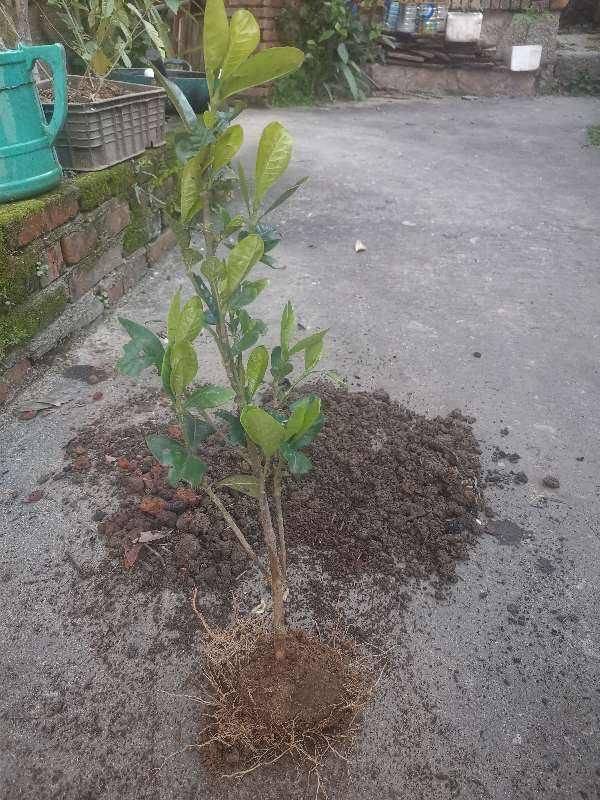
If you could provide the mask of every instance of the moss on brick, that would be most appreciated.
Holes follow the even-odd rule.
[[[0,317],[0,360],[4,359],[9,351],[23,344],[35,336],[37,332],[46,327],[61,314],[68,302],[69,298],[65,287],[61,286],[53,290],[41,293],[25,306],[21,306]]]
[[[150,229],[150,223],[151,209],[141,206],[134,197],[130,201],[130,222],[124,230],[123,241],[123,252],[126,256],[132,253],[149,242],[151,238]]]
[[[594,126],[590,126],[587,130],[587,135],[588,143],[592,146],[600,148],[600,125],[596,125]]]
[[[12,306],[23,303],[27,297],[37,290],[40,285],[38,270],[42,262],[39,247],[30,246],[16,253],[10,253],[0,247],[0,314],[8,312]]]
[[[135,177],[132,162],[125,162],[100,171],[87,173],[76,178],[75,183],[80,193],[80,207],[83,212],[93,210],[112,197],[126,195],[130,187],[135,181]]]
[[[25,222],[30,218],[43,212],[48,208],[54,206],[72,194],[73,190],[71,181],[66,181],[59,189],[30,199],[0,205],[0,268],[6,255],[17,250],[19,234]]]

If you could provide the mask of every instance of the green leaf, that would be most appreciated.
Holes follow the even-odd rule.
[[[172,346],[170,359],[171,367],[170,383],[174,394],[178,395],[182,394],[187,386],[192,382],[196,375],[198,369],[198,365],[196,353],[193,347],[188,341],[183,340],[177,342]]]
[[[170,361],[171,357],[171,347],[169,344],[165,350],[165,351],[160,373],[161,375],[161,380],[163,388],[167,395],[173,399],[174,397],[170,382],[171,370],[171,365]]]
[[[269,279],[261,279],[252,282],[248,281],[243,282],[229,300],[229,304],[230,308],[235,309],[241,308],[253,302],[258,296],[269,284]]]
[[[227,488],[233,489],[239,492],[254,498],[258,498],[259,494],[259,485],[257,480],[254,476],[246,474],[235,474],[219,481],[216,485]]]
[[[305,372],[311,370],[316,366],[320,359],[323,351],[324,345],[323,340],[317,340],[305,348],[304,363]]]
[[[290,441],[290,445],[297,449],[303,448],[309,445],[319,433],[322,428],[325,421],[324,415],[320,414],[312,425],[308,429],[294,437]]]
[[[230,96],[244,91],[249,88],[263,84],[284,76],[298,69],[303,62],[304,54],[299,49],[292,47],[274,47],[269,48],[249,57],[247,61],[237,70],[236,74],[223,81],[219,91],[221,97],[225,99]]]
[[[214,427],[205,421],[198,418],[190,414],[184,414],[182,422],[182,427],[186,442],[190,448],[195,448],[215,431]]]
[[[158,69],[148,62],[147,63],[153,68],[155,80],[165,91],[168,97],[188,131],[192,131],[197,123],[196,115],[188,100],[180,88],[174,83],[160,73]]]
[[[271,351],[271,373],[276,380],[281,380],[293,371],[293,366],[288,360],[283,358],[281,347],[277,346]]]
[[[267,209],[261,216],[261,220],[263,218],[289,199],[309,178],[309,176],[305,176],[292,186],[283,192]]]
[[[320,415],[321,405],[320,399],[313,395],[312,395],[303,398],[294,404],[292,412],[285,426],[286,432],[286,440],[290,440],[294,437],[301,435],[311,428]]]
[[[167,320],[167,337],[170,344],[174,343],[177,338],[177,333],[181,311],[180,303],[181,297],[181,292],[179,289],[173,297],[170,304]]]
[[[231,161],[240,148],[243,142],[243,128],[239,125],[234,125],[227,129],[217,140],[215,145],[212,166],[213,170],[216,172]]]
[[[250,400],[251,399],[263,381],[269,361],[268,351],[262,344],[253,350],[249,356],[246,367],[247,389]]]
[[[117,367],[126,374],[136,377],[145,367],[154,365],[160,373],[164,356],[164,348],[159,338],[151,331],[144,326],[127,319],[119,317],[119,321],[131,338],[131,342],[127,343],[124,348],[124,355],[117,363]]]
[[[316,342],[322,341],[328,330],[328,328],[314,333],[304,338],[295,344],[289,351],[290,356],[294,355],[305,350],[310,347]]]
[[[218,410],[215,414],[228,423],[229,431],[227,438],[230,444],[236,446],[246,444],[246,438],[244,430],[241,425],[238,417],[230,412],[222,410]]]
[[[203,40],[203,52],[205,66],[210,78],[217,75],[227,53],[229,42],[229,23],[223,0],[206,0],[204,15]]]
[[[256,322],[249,331],[245,333],[239,341],[233,344],[231,348],[232,355],[236,356],[241,354],[246,350],[254,345],[258,340],[261,334],[265,332],[266,328],[260,321],[256,321]]]
[[[285,430],[282,424],[277,421],[260,407],[253,405],[247,405],[241,410],[240,419],[241,424],[249,438],[259,446],[267,458],[271,457],[277,450],[285,437]]]
[[[201,483],[207,468],[207,465],[202,460],[195,456],[191,455],[186,455],[184,459],[179,463],[173,466],[169,472],[169,479],[172,485],[180,481],[185,481],[189,483],[192,488],[197,488]]]
[[[345,42],[340,42],[337,48],[337,52],[340,58],[344,64],[347,64],[349,60],[349,54]]]
[[[192,392],[186,401],[186,407],[192,407],[200,409],[209,409],[221,406],[233,400],[235,396],[235,392],[228,388],[216,385],[208,384]]]
[[[360,93],[356,81],[355,77],[350,68],[346,63],[342,63],[340,66],[354,100],[358,100],[360,97]]]
[[[243,216],[238,214],[229,220],[226,224],[224,230],[225,234],[230,234],[240,229],[244,225],[245,221]]]
[[[181,444],[177,441],[161,435],[151,435],[146,438],[146,443],[152,454],[162,466],[171,466],[179,459],[185,455],[185,450]]]
[[[177,326],[175,337],[176,341],[184,340],[190,342],[194,341],[202,329],[204,324],[204,316],[202,302],[200,298],[195,295],[190,298],[185,304],[181,310]]]
[[[289,443],[285,442],[280,446],[279,451],[287,463],[291,473],[295,475],[303,475],[309,473],[313,466],[311,460],[301,452],[292,447]]]
[[[255,50],[260,40],[260,28],[254,16],[248,10],[240,9],[233,14],[230,21],[228,49],[221,68],[221,81],[233,75]]]
[[[215,256],[211,256],[203,260],[200,268],[202,273],[210,282],[214,283],[221,279],[225,272],[225,264]]]
[[[281,349],[283,354],[287,354],[291,338],[296,330],[296,320],[293,307],[290,301],[288,301],[285,306],[281,317],[280,334]]]
[[[180,202],[181,218],[184,223],[189,222],[194,215],[201,209],[201,177],[207,165],[207,152],[201,151],[186,162],[181,171],[180,190]]]
[[[261,136],[257,152],[255,171],[255,209],[259,205],[267,191],[284,173],[289,163],[292,152],[292,138],[286,129],[278,122],[273,122],[265,127]]]
[[[214,133],[203,124],[200,120],[196,119],[192,132],[184,132],[176,136],[175,141],[175,151],[178,161],[182,164],[186,163],[189,159],[197,155],[215,141]]]
[[[228,256],[226,266],[226,287],[227,295],[230,296],[237,288],[243,279],[262,256],[264,251],[264,247],[262,239],[255,234],[251,234],[237,243]]]

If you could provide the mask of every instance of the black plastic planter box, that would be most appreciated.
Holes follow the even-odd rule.
[[[66,123],[55,144],[58,157],[63,168],[78,171],[94,171],[103,169],[136,156],[148,148],[162,146],[165,142],[165,93],[160,87],[149,87],[124,82],[110,81],[114,85],[122,87],[123,94],[117,97],[84,103],[69,103]],[[43,107],[47,118],[51,117],[53,106],[44,102]],[[76,84],[81,78],[69,75],[69,84]],[[44,86],[49,84],[45,81],[39,85]]]

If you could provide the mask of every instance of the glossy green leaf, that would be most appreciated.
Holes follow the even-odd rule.
[[[229,44],[229,23],[223,0],[206,0],[204,15],[203,38],[203,52],[205,66],[210,78],[216,77],[226,56]]]
[[[253,396],[263,381],[268,366],[269,358],[267,349],[261,344],[251,352],[248,358],[246,369],[247,390],[250,400]]]
[[[289,199],[293,196],[298,189],[309,179],[307,175],[283,192],[267,209],[261,216],[261,220],[263,218]]]
[[[254,476],[246,474],[234,474],[220,481],[215,485],[222,487],[229,488],[254,498],[258,498],[259,494],[259,485],[257,480]]]
[[[361,95],[357,84],[356,79],[350,67],[345,63],[341,63],[341,69],[350,90],[352,96],[354,100],[359,100]]]
[[[192,131],[178,134],[175,139],[175,151],[178,161],[182,164],[186,163],[189,159],[204,151],[207,147],[215,141],[214,133],[197,119]]]
[[[238,164],[238,174],[240,186],[240,192],[245,205],[249,215],[251,211],[250,206],[250,192],[248,182],[243,165],[240,160]]]
[[[186,406],[201,409],[207,409],[216,408],[226,404],[233,400],[235,396],[235,392],[228,388],[215,385],[209,384],[193,391],[186,401]]]
[[[237,243],[233,249],[229,253],[226,264],[226,290],[228,297],[235,291],[241,282],[252,268],[259,260],[263,256],[264,246],[261,238],[255,234],[251,234]]]
[[[147,445],[153,455],[162,465],[170,467],[168,476],[171,484],[175,485],[180,481],[186,481],[193,487],[199,486],[207,468],[205,463],[191,454],[177,441],[164,436],[152,435],[146,438]]]
[[[184,223],[189,222],[192,218],[202,207],[202,201],[201,194],[202,190],[201,183],[201,177],[207,165],[207,153],[202,151],[187,161],[181,170],[180,191],[180,202],[181,218]]]
[[[169,345],[165,350],[164,356],[160,372],[163,388],[167,395],[172,398],[174,397],[170,382],[171,370],[171,364],[170,360],[171,356],[171,346]]]
[[[185,455],[185,450],[181,443],[171,438],[159,435],[151,435],[146,438],[146,443],[150,451],[160,464],[164,466],[171,466]]]
[[[288,360],[283,358],[281,347],[277,346],[271,351],[271,373],[276,380],[281,380],[293,371],[293,366]]]
[[[294,355],[305,350],[310,347],[316,342],[322,341],[328,330],[329,329],[323,329],[325,330],[318,331],[304,338],[295,344],[289,351],[290,355]]]
[[[219,90],[220,96],[224,99],[230,96],[244,91],[249,88],[263,84],[284,76],[296,70],[302,64],[304,57],[302,51],[293,47],[274,47],[269,48],[249,57],[247,61],[238,69],[236,73],[224,81]]]
[[[171,370],[170,381],[172,390],[175,395],[179,395],[183,393],[185,389],[194,379],[197,373],[198,367],[197,356],[193,347],[188,341],[182,340],[175,343],[171,349]]]
[[[223,277],[225,273],[225,264],[214,255],[203,260],[200,268],[202,273],[211,283],[215,283]]]
[[[120,324],[125,328],[131,339],[124,347],[124,355],[117,363],[117,368],[124,373],[135,377],[140,374],[142,370],[148,366],[154,365],[160,373],[164,356],[164,348],[160,339],[151,331],[144,326],[127,319],[119,317]]]
[[[180,314],[176,334],[176,341],[183,340],[190,342],[194,341],[202,329],[204,324],[204,317],[202,301],[198,296],[194,295],[184,304]]]
[[[282,352],[284,355],[288,352],[291,339],[296,329],[296,319],[293,307],[290,301],[288,301],[285,306],[281,317],[280,334],[280,340]]]
[[[246,438],[244,430],[241,425],[238,417],[230,412],[222,410],[216,411],[216,414],[227,422],[229,429],[227,439],[229,443],[235,446],[244,445],[246,442]]]
[[[196,115],[188,100],[180,88],[173,82],[161,74],[157,68],[153,66],[154,76],[156,81],[165,91],[168,97],[188,131],[192,131],[197,123]]]
[[[189,447],[194,448],[198,446],[203,441],[209,437],[216,429],[207,422],[190,414],[184,414],[182,421],[182,427],[185,439]]]
[[[259,205],[267,191],[283,174],[287,168],[292,154],[292,137],[280,122],[273,122],[265,127],[261,136],[257,152],[255,171],[255,208]]]
[[[240,229],[244,225],[245,221],[243,215],[236,215],[227,222],[223,231],[227,234],[231,234]]]
[[[268,279],[260,279],[256,281],[246,281],[241,284],[229,300],[229,307],[233,309],[241,308],[253,302],[258,296],[269,284]]]
[[[303,398],[294,404],[292,412],[285,426],[287,441],[306,432],[316,421],[320,415],[321,405],[321,400],[317,397],[312,395]]]
[[[318,363],[322,355],[324,347],[323,340],[316,340],[304,349],[304,369],[307,371],[314,369]]]
[[[344,64],[347,64],[349,60],[349,54],[345,42],[340,42],[337,48],[337,52],[340,58]]]
[[[325,421],[324,415],[320,414],[312,425],[308,429],[294,437],[290,441],[290,445],[297,449],[303,448],[309,445],[319,433],[322,428]]]
[[[181,311],[181,292],[179,289],[172,298],[169,309],[167,319],[167,337],[170,344],[174,343],[177,338],[177,333]]]
[[[285,442],[279,448],[281,454],[285,460],[291,473],[295,475],[306,475],[313,467],[311,460],[306,455],[292,447],[289,443]]]
[[[243,142],[243,128],[239,125],[234,125],[227,129],[217,140],[215,144],[212,166],[213,171],[217,171],[230,162],[240,148]]]
[[[235,74],[238,69],[254,51],[260,42],[260,28],[253,14],[244,9],[239,9],[232,15],[229,28],[229,45],[221,69],[221,81]]]
[[[275,420],[275,419],[260,407],[253,405],[247,405],[242,410],[240,416],[240,422],[246,433],[251,440],[260,447],[264,454],[267,458],[273,455],[284,440],[285,436],[285,430],[283,425]]]

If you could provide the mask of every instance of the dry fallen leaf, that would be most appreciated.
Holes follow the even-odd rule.
[[[92,395],[92,400],[94,401],[98,401],[102,399],[103,397],[103,393],[99,391]]]
[[[124,549],[124,563],[125,567],[129,569],[134,566],[139,556],[142,547],[142,543],[135,543],[130,546]]]
[[[24,499],[26,503],[32,503],[37,502],[42,499],[45,495],[44,490],[40,489],[34,491]]]
[[[169,535],[167,533],[159,531],[142,531],[135,541],[136,543],[140,543],[142,544],[159,540],[167,537]]]
[[[355,247],[355,252],[361,252],[366,251],[366,247],[362,242],[361,240],[356,240]]]

